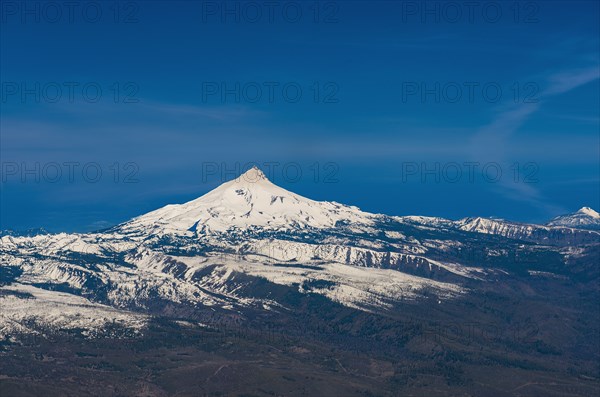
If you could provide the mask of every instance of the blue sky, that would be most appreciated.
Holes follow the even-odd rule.
[[[282,2],[270,9],[269,2],[159,1],[85,3],[71,10],[61,1],[50,9],[41,2],[7,2],[0,9],[0,70],[1,74],[0,147],[2,167],[0,228],[44,227],[53,231],[87,231],[117,223],[169,203],[179,203],[198,197],[252,163],[271,170],[274,183],[311,198],[357,205],[364,210],[399,215],[419,214],[455,218],[478,215],[539,222],[583,206],[600,207],[600,9],[597,1],[481,2]]]

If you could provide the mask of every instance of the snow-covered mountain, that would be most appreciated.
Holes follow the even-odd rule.
[[[252,312],[294,310],[296,302],[304,296],[320,296],[336,304],[368,312],[394,311],[401,303],[418,302],[433,296],[439,304],[467,295],[480,283],[493,283],[513,273],[536,276],[554,274],[566,277],[574,272],[595,276],[586,263],[590,250],[599,244],[600,232],[565,227],[531,225],[479,218],[469,218],[457,221],[416,216],[398,217],[363,212],[359,208],[332,202],[319,202],[297,195],[271,183],[259,169],[253,168],[236,179],[225,183],[201,197],[183,204],[169,205],[102,232],[83,234],[40,234],[29,236],[5,235],[0,238],[0,305],[6,309],[0,317],[0,338],[11,338],[20,333],[36,332],[43,334],[61,329],[78,328],[90,335],[115,332],[115,326],[127,334],[142,332],[144,323],[154,316],[171,316],[201,320],[207,311],[242,317]],[[100,319],[89,314],[94,311],[102,314]]]
[[[333,202],[317,202],[295,194],[271,183],[260,169],[254,167],[235,179],[225,183],[199,198],[180,205],[170,205],[136,218],[120,226],[118,230],[127,233],[144,233],[186,235],[206,235],[258,227],[282,231],[293,229],[314,228],[322,229],[335,227],[338,222],[357,222],[363,224],[373,224],[374,215],[360,211],[359,208],[346,206]]]
[[[477,217],[475,218],[466,218],[453,222],[454,226],[462,230],[480,233],[491,234],[518,240],[555,245],[561,245],[565,246],[574,245],[595,243],[598,239],[598,233],[594,231],[582,230],[577,229],[573,226],[561,225],[544,225],[528,224],[503,220]]]
[[[591,208],[589,207],[583,207],[577,211],[577,212],[556,217],[546,224],[549,226],[561,226],[585,229],[600,229],[600,214]]]

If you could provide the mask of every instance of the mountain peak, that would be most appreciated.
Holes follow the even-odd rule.
[[[596,218],[600,218],[600,214],[591,208],[589,207],[583,207],[576,212],[579,214],[583,214]]]
[[[258,182],[262,180],[267,180],[268,182],[268,179],[262,171],[256,166],[254,166],[248,170],[244,173],[239,176],[236,180],[240,180],[241,179],[246,182],[253,183]]]
[[[562,226],[589,229],[600,229],[600,214],[596,211],[589,207],[583,207],[576,212],[571,214],[559,216],[551,220],[547,225],[552,226]]]
[[[161,230],[167,233],[191,233],[205,234],[233,229],[244,230],[259,227],[271,230],[315,228],[332,228],[340,221],[353,223],[372,224],[372,214],[364,213],[355,207],[351,207],[332,202],[320,202],[312,200],[289,191],[272,183],[256,165],[234,179],[224,183],[197,199],[181,204],[169,205],[136,218],[122,225],[121,230],[142,232],[150,230],[154,233]]]

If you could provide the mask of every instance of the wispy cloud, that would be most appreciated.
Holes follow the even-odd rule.
[[[512,138],[528,119],[542,108],[543,101],[535,103],[522,103],[501,109],[492,121],[478,130],[471,139],[469,147],[472,157],[477,161],[495,161],[508,166],[508,157]],[[545,100],[566,93],[600,78],[600,64],[588,67],[572,69],[552,74],[547,77],[546,88],[542,91],[541,96]],[[563,208],[559,207],[543,196],[537,188],[530,184],[512,181],[508,178],[499,182],[499,193],[510,199],[527,202],[550,213],[565,212]]]
[[[596,80],[600,78],[600,65],[596,65],[594,66],[582,69],[571,70],[555,74],[549,77],[550,86],[543,93],[545,97],[565,93],[586,84]]]

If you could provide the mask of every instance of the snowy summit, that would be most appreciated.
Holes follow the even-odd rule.
[[[340,221],[371,224],[374,215],[360,211],[357,207],[348,206],[333,202],[319,202],[298,195],[273,184],[260,169],[254,167],[235,179],[224,183],[201,197],[183,204],[169,205],[136,218],[122,225],[121,230],[127,232],[137,231],[146,232],[152,229],[154,234],[178,234],[222,232],[233,229],[245,229],[256,226],[264,228],[283,230],[290,228],[332,228]]]
[[[594,229],[600,229],[600,214],[596,211],[589,207],[583,207],[576,212],[571,214],[559,216],[551,220],[548,224],[550,226],[561,226],[577,228]]]

